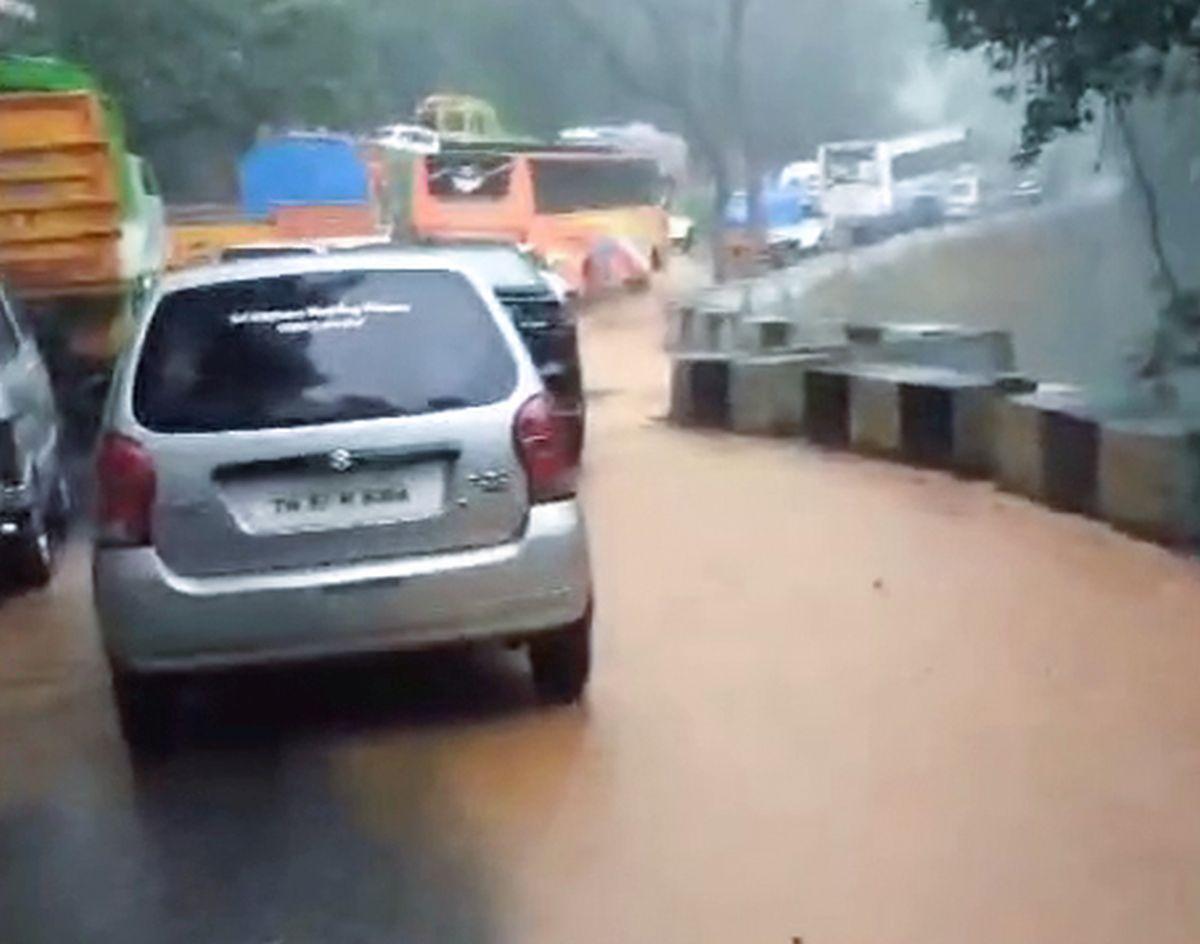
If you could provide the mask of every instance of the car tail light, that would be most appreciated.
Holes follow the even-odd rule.
[[[562,416],[556,413],[553,401],[548,394],[542,393],[531,398],[518,411],[514,424],[514,437],[516,450],[528,477],[531,503],[543,503],[571,497],[576,493],[578,469],[577,457],[568,425]]]
[[[118,434],[108,434],[103,438],[97,458],[99,544],[137,546],[151,544],[151,520],[156,491],[156,474],[150,455],[138,442]]]

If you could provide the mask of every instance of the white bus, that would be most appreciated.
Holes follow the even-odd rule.
[[[946,129],[884,141],[857,141],[826,144],[819,149],[822,208],[838,241],[856,243],[873,241],[915,227],[934,224],[944,218],[956,186],[977,176],[970,163],[970,132],[964,129]]]

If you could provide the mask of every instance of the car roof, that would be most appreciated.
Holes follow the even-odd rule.
[[[549,291],[548,287],[538,270],[525,254],[512,245],[495,243],[453,243],[449,244],[433,244],[421,248],[419,252],[460,265],[474,272],[494,290],[531,291]]]
[[[230,245],[220,251],[223,256],[241,253],[258,253],[263,255],[276,254],[318,254],[322,251],[322,247],[313,243],[299,242],[263,242],[259,243],[245,243]]]
[[[343,253],[283,255],[215,263],[196,267],[170,274],[162,282],[163,294],[228,283],[308,274],[375,271],[423,271],[456,273],[487,286],[487,281],[468,267],[453,260],[439,258],[427,252],[384,249]]]

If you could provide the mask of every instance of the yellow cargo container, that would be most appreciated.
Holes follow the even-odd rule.
[[[90,91],[9,93],[0,95],[0,270],[17,291],[29,297],[116,292],[132,274],[123,270],[121,249],[123,212],[119,163],[107,136],[106,117],[98,94]]]

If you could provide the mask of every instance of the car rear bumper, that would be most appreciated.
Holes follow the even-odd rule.
[[[522,536],[508,544],[475,550],[325,568],[200,578],[184,577],[169,570],[152,548],[97,548],[93,564],[95,602],[101,630],[110,659],[124,670],[143,672],[187,671],[303,660],[376,651],[421,649],[456,643],[520,637],[566,625],[583,616],[592,593],[585,524],[576,501],[534,506]]]

